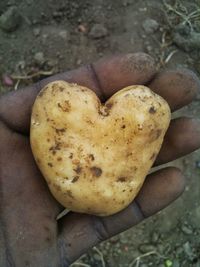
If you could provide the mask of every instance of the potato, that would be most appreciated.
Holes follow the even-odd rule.
[[[170,121],[170,110],[166,101],[146,87],[137,85],[124,88],[112,96],[105,104],[101,104],[94,92],[86,87],[61,81],[56,81],[49,84],[41,91],[37,97],[32,110],[30,140],[33,153],[38,166],[46,180],[52,194],[63,206],[73,211],[103,216],[111,215],[123,209],[133,201],[141,187],[160,149],[166,131]]]

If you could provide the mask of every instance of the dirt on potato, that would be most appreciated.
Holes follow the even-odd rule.
[[[0,92],[17,89],[40,79],[61,71],[65,71],[96,60],[102,57],[120,53],[136,52],[141,51],[148,53],[154,57],[158,68],[190,68],[200,75],[200,1],[179,0],[151,1],[129,0],[96,0],[74,1],[64,0],[57,1],[49,0],[0,0]],[[77,262],[76,266],[109,267],[145,267],[149,266],[162,267],[200,267],[200,150],[186,157],[169,164],[181,167],[187,178],[187,184],[185,192],[180,198],[169,207],[143,223],[103,243],[96,248],[92,249]],[[185,108],[178,111],[175,116],[191,116],[200,117],[200,94],[196,100]],[[78,265],[79,262],[86,265]]]

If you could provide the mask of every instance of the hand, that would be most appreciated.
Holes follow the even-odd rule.
[[[0,266],[13,266],[17,267],[32,266],[48,267],[53,266],[67,266],[94,245],[140,222],[147,217],[152,215],[164,208],[177,198],[184,190],[184,177],[179,169],[171,167],[165,168],[149,175],[135,201],[124,210],[112,216],[101,218],[89,215],[79,214],[71,212],[57,222],[56,217],[64,208],[52,197],[44,180],[34,161],[29,144],[29,133],[31,109],[36,96],[42,87],[51,81],[60,79],[81,84],[93,89],[103,102],[119,89],[132,84],[144,84],[149,86],[153,91],[162,96],[169,102],[172,112],[190,103],[194,98],[200,86],[200,82],[194,73],[187,70],[165,71],[157,73],[152,59],[144,54],[131,54],[123,56],[117,56],[65,73],[53,76],[25,89],[10,93],[1,97],[0,102],[0,205]],[[182,117],[172,120],[162,147],[155,164],[160,165],[192,152],[200,146],[200,121]]]

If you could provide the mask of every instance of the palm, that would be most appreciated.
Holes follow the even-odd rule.
[[[188,71],[172,71],[159,74],[152,80],[155,74],[155,70],[151,58],[142,54],[114,57],[108,60],[101,61],[95,65],[59,75],[51,78],[27,89],[0,98],[0,206],[0,266],[39,266],[43,267],[50,266],[66,266],[95,244],[136,224],[146,217],[150,216],[165,207],[179,196],[184,188],[184,180],[180,170],[173,168],[166,168],[149,175],[145,182],[143,187],[136,199],[131,205],[121,212],[115,215],[103,218],[93,216],[70,213],[57,222],[56,217],[63,209],[52,197],[44,180],[34,161],[29,142],[29,132],[31,107],[38,92],[44,84],[52,80],[61,79],[71,82],[76,82],[89,87],[95,91],[103,101],[117,90],[131,84],[148,84],[156,92],[167,100],[172,110],[176,110],[192,101],[199,86],[199,81],[195,75]],[[191,152],[200,146],[200,128],[198,122],[188,118],[172,120],[159,155],[155,164],[162,164]]]
[[[55,219],[61,208],[57,202],[53,199],[44,182],[38,169],[35,164],[30,148],[28,138],[20,135],[7,133],[5,137],[4,147],[6,151],[1,151],[3,156],[1,160],[4,166],[3,170],[1,187],[3,190],[3,199],[1,199],[1,203],[4,208],[2,221],[6,224],[7,232],[6,230],[7,238],[10,243],[10,252],[17,266],[28,266],[34,262],[35,266],[43,266],[40,265],[44,258],[51,257],[52,266],[56,266],[56,256],[57,222]],[[35,260],[35,253],[39,256]],[[16,262],[17,258],[20,262]]]

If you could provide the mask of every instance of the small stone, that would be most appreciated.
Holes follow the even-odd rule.
[[[173,40],[176,45],[180,48],[187,52],[189,52],[195,50],[199,50],[200,48],[200,33],[195,31],[191,31],[191,29],[187,26],[181,24],[176,27],[175,28],[173,36]]]
[[[179,263],[178,259],[174,259],[176,260],[173,260],[173,267],[180,267],[180,263]]]
[[[145,8],[139,8],[139,11],[142,12],[146,12],[147,10],[146,6]]]
[[[120,246],[120,243],[116,243],[115,247],[118,248],[120,248],[121,244]]]
[[[158,30],[159,26],[158,22],[156,20],[152,19],[146,19],[143,23],[142,25],[146,33],[150,34],[156,32]]]
[[[190,33],[190,27],[181,23],[182,24],[178,24],[174,29],[175,31],[183,36],[188,36]]]
[[[120,240],[121,243],[123,244],[127,244],[128,241],[126,237],[125,238],[121,237]]]
[[[127,252],[129,251],[129,248],[126,244],[123,248],[124,251]]]
[[[200,169],[200,160],[198,161],[196,161],[196,168]],[[200,68],[199,69],[200,71]]]
[[[40,28],[34,28],[33,31],[34,36],[38,37],[39,36],[41,32]]]
[[[17,28],[20,24],[21,20],[21,16],[19,12],[18,11],[17,7],[13,6],[10,6],[0,17],[0,28],[6,32],[11,32],[17,29]]]
[[[68,35],[67,31],[65,30],[63,30],[58,33],[58,34],[62,39],[66,40]]]
[[[82,24],[81,23],[78,27],[78,31],[82,33],[86,33],[87,32],[87,28],[86,25]]]
[[[186,254],[189,258],[191,260],[192,260],[194,256],[191,246],[189,242],[186,242],[183,246],[183,248]]]
[[[27,4],[30,5],[34,2],[31,0],[26,0]]]
[[[51,68],[55,67],[57,63],[58,62],[54,59],[48,59],[46,63],[47,66]]]
[[[99,256],[96,252],[95,254],[94,252],[93,257],[96,261],[101,261],[101,259],[100,254]]]
[[[2,77],[2,81],[3,85],[8,86],[9,87],[14,85],[14,82],[10,76],[6,74],[3,74]]]
[[[139,246],[139,251],[143,253],[146,253],[151,251],[155,251],[155,247],[153,245],[149,244],[143,244]]]
[[[146,48],[148,52],[151,52],[153,49],[153,47],[149,45],[146,47]]]
[[[78,66],[80,66],[82,64],[82,60],[81,59],[77,59],[76,64]]]
[[[100,24],[94,24],[91,29],[89,34],[93,39],[97,39],[102,38],[108,35],[108,31],[105,27],[104,25]]]
[[[38,20],[34,19],[32,21],[32,25],[36,25],[38,22]]]
[[[176,250],[176,255],[182,254],[183,253],[183,249],[180,245]]]
[[[157,242],[159,238],[159,234],[157,232],[153,232],[151,236],[151,239],[152,243],[157,243]]]
[[[124,0],[122,3],[123,6],[126,7],[131,4],[131,1],[129,0]]]
[[[43,52],[38,52],[34,55],[34,59],[37,64],[41,66],[42,65],[44,64],[45,60]]]
[[[189,227],[188,226],[183,224],[181,227],[182,232],[188,235],[189,235],[193,234],[193,230]]]
[[[118,255],[121,254],[122,250],[121,252],[121,249],[117,249],[116,251]]]
[[[159,252],[159,253],[163,253],[165,248],[163,244],[159,244],[158,243],[157,248]]]
[[[11,6],[15,4],[15,0],[7,0],[7,6]]]
[[[24,70],[26,66],[26,62],[23,60],[19,61],[16,65],[16,69],[19,70]]]
[[[53,14],[53,18],[57,19],[62,17],[63,15],[62,11],[54,11]]]
[[[45,33],[42,35],[42,37],[46,42],[46,38],[47,39],[49,35]]]
[[[117,236],[112,237],[109,241],[110,243],[115,244],[119,243],[119,237]],[[121,239],[120,240],[121,242]]]

